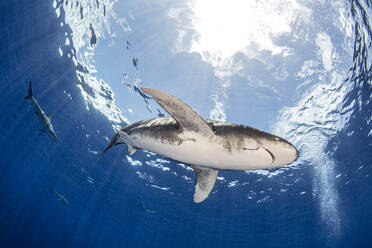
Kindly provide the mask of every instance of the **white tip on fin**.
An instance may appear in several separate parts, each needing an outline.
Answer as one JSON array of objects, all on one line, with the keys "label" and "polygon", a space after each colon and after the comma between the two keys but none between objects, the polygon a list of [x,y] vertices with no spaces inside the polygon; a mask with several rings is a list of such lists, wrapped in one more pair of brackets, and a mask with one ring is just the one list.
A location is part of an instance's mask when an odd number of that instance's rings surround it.
[{"label": "white tip on fin", "polygon": [[199,203],[203,201],[208,197],[214,186],[218,174],[218,170],[207,168],[200,167],[196,166],[192,166],[190,167],[194,169],[196,176],[196,180],[194,196],[194,201],[195,203]]},{"label": "white tip on fin", "polygon": [[155,101],[175,119],[181,127],[188,130],[201,133],[208,136],[215,136],[213,131],[203,118],[199,116],[196,112],[183,102],[175,97],[168,94],[159,90],[144,87],[140,89],[146,93],[152,96]]},{"label": "white tip on fin", "polygon": [[138,150],[132,146],[127,144],[128,148],[128,151],[130,155],[132,155]]}]

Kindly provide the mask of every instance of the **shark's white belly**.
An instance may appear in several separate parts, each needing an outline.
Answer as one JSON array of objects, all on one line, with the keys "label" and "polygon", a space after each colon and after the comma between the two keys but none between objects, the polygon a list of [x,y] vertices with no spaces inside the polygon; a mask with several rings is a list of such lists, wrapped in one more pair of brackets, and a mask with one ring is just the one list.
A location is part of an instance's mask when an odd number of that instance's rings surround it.
[{"label": "shark's white belly", "polygon": [[182,143],[178,144],[171,144],[166,142],[162,142],[158,139],[154,139],[150,137],[136,137],[133,144],[138,147],[190,165],[194,165],[224,170],[243,170],[258,169],[278,167],[284,165],[282,161],[279,160],[275,161],[272,156],[263,148],[258,148],[257,146],[253,146],[254,149],[249,150],[233,149],[229,151],[218,141],[219,137],[209,138],[195,134],[188,134]]}]

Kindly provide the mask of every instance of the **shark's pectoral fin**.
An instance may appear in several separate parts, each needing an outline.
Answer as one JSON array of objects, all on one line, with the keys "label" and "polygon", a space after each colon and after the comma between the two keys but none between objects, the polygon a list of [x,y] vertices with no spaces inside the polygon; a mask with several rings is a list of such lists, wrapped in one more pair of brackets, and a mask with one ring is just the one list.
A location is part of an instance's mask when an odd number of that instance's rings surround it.
[{"label": "shark's pectoral fin", "polygon": [[196,166],[191,166],[192,169],[194,169],[196,176],[196,180],[194,196],[194,201],[195,203],[199,203],[203,201],[208,197],[214,186],[218,174],[218,170],[207,168],[200,167]]},{"label": "shark's pectoral fin", "polygon": [[137,148],[135,148],[132,146],[127,144],[128,147],[128,151],[130,155],[133,155],[137,150]]},{"label": "shark's pectoral fin", "polygon": [[199,116],[196,112],[183,102],[175,97],[172,96],[164,92],[155,89],[147,88],[142,87],[141,90],[146,93],[152,96],[155,101],[175,119],[180,126],[183,129],[201,133],[208,136],[212,136],[215,135],[213,131],[203,118]]}]

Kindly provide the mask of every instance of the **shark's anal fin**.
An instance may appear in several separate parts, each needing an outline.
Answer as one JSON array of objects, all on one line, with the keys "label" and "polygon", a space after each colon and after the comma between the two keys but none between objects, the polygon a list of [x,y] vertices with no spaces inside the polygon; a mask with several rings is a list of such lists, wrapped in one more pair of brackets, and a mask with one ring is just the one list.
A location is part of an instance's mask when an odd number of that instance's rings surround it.
[{"label": "shark's anal fin", "polygon": [[137,148],[135,148],[132,146],[127,144],[128,147],[128,151],[130,155],[133,155],[137,150]]},{"label": "shark's anal fin", "polygon": [[183,102],[175,97],[168,94],[159,90],[148,88],[141,88],[141,90],[146,93],[152,96],[155,101],[175,119],[182,129],[196,132],[201,133],[207,136],[215,136],[213,131],[203,118],[199,116],[196,112]]},{"label": "shark's anal fin", "polygon": [[199,203],[203,201],[208,197],[214,186],[218,174],[218,170],[207,168],[195,166],[191,166],[191,167],[195,172],[196,176],[196,180],[194,196],[194,201],[195,203]]}]

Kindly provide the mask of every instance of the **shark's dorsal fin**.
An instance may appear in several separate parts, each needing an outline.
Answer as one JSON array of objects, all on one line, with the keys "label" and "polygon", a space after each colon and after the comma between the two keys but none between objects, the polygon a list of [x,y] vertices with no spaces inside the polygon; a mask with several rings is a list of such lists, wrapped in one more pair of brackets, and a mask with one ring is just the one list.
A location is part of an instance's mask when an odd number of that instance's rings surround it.
[{"label": "shark's dorsal fin", "polygon": [[215,136],[213,131],[203,118],[199,116],[196,112],[180,100],[164,92],[155,89],[147,88],[142,87],[141,90],[146,93],[152,96],[157,103],[175,119],[180,126],[183,129],[201,133],[207,136]]},{"label": "shark's dorsal fin", "polygon": [[196,180],[194,196],[194,201],[195,203],[199,203],[203,201],[208,197],[214,186],[218,174],[218,170],[207,168],[195,166],[191,166],[192,169],[194,169],[196,176]]},{"label": "shark's dorsal fin", "polygon": [[128,148],[128,151],[130,155],[132,155],[138,150],[132,146],[127,144]]}]

